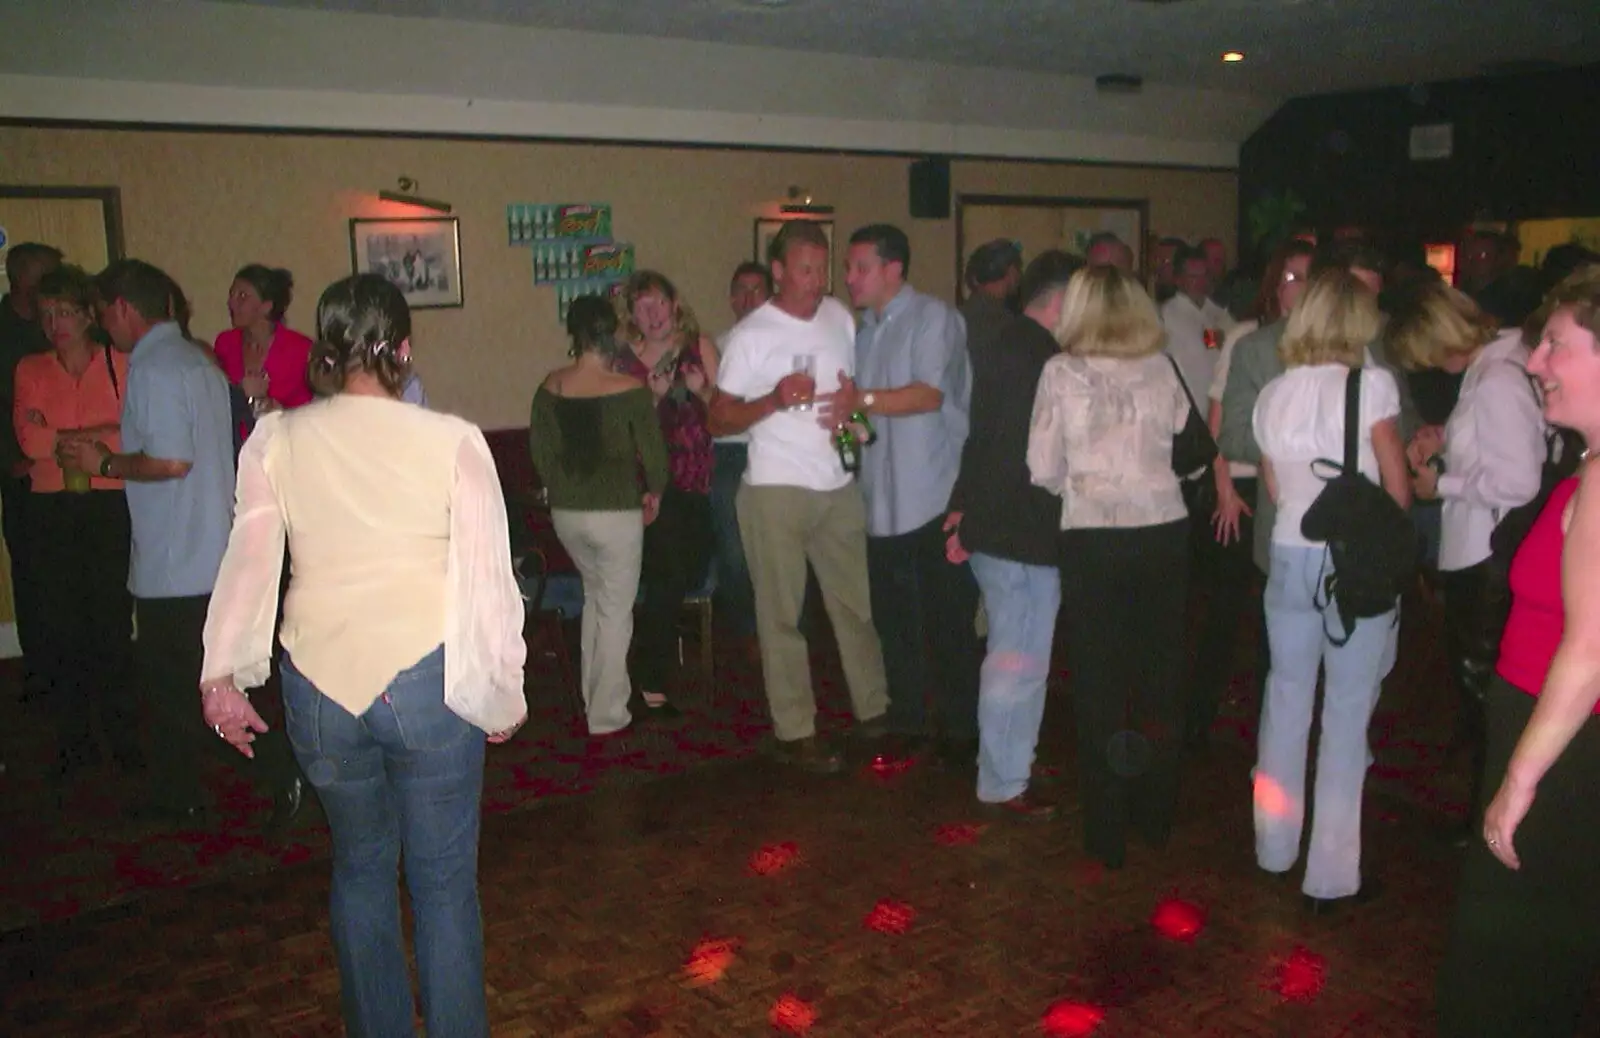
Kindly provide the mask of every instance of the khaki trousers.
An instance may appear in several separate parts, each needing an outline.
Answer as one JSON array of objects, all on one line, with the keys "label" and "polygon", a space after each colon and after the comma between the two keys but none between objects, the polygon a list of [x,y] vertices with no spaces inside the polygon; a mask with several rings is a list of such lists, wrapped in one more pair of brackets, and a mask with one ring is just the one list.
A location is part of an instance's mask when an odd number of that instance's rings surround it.
[{"label": "khaki trousers", "polygon": [[806,641],[798,626],[807,580],[807,561],[814,569],[837,641],[855,715],[862,722],[884,715],[888,702],[881,645],[872,621],[866,557],[865,508],[859,488],[852,483],[834,491],[817,491],[791,486],[744,486],[739,487],[736,508],[755,596],[757,626],[766,691],[777,739],[787,741],[814,736],[816,710]]}]

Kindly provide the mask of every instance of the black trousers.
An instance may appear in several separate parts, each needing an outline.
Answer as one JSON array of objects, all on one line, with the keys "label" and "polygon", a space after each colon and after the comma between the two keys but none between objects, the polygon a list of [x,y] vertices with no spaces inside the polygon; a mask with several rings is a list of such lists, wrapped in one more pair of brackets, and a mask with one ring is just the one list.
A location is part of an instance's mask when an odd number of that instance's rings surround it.
[{"label": "black trousers", "polygon": [[150,731],[148,758],[152,801],[159,809],[184,810],[201,806],[204,801],[200,778],[201,762],[210,754],[249,774],[259,786],[274,790],[297,774],[297,766],[281,725],[257,737],[253,745],[256,757],[247,759],[208,729],[203,720],[199,688],[203,658],[202,638],[210,595],[186,597],[137,599],[138,639],[135,643],[135,667],[148,704]]},{"label": "black trousers", "polygon": [[[1258,587],[1258,572],[1252,561],[1254,516],[1241,515],[1239,538],[1226,545],[1218,544],[1212,526],[1195,523],[1191,531],[1192,555],[1191,587],[1203,612],[1197,649],[1187,695],[1187,736],[1201,739],[1216,720],[1220,704],[1233,675],[1241,621],[1251,623],[1257,635],[1255,673],[1257,690],[1263,689],[1269,662],[1263,595]],[[1257,491],[1256,479],[1236,480],[1237,490],[1246,502],[1254,503]]]},{"label": "black trousers", "polygon": [[16,478],[0,473],[0,534],[4,537],[11,562],[11,576],[18,640],[30,675],[35,667],[35,638],[38,613],[38,580],[36,573],[38,564],[30,543],[33,526],[29,514],[32,501],[31,482],[27,477]]},{"label": "black trousers", "polygon": [[890,703],[885,719],[890,732],[919,737],[929,733],[926,700],[931,693],[943,736],[952,740],[977,740],[977,703],[981,654],[975,628],[979,591],[968,564],[952,565],[946,558],[942,515],[919,529],[901,535],[866,538],[872,618],[881,642]]},{"label": "black trousers", "polygon": [[1178,789],[1180,748],[1184,716],[1182,686],[1189,549],[1187,520],[1150,527],[1072,529],[1061,534],[1063,585],[1062,616],[1066,619],[1086,852],[1114,868],[1124,863],[1127,826],[1131,822],[1150,845],[1164,847],[1172,827]]},{"label": "black trousers", "polygon": [[685,597],[704,583],[713,549],[710,496],[670,488],[662,495],[660,511],[655,521],[645,528],[641,577],[643,595],[636,632],[635,673],[640,690],[663,693],[677,657],[676,650],[679,616]]},{"label": "black trousers", "polygon": [[1448,662],[1458,696],[1457,738],[1470,748],[1472,785],[1468,819],[1474,830],[1483,810],[1486,733],[1486,699],[1498,657],[1500,639],[1510,607],[1509,587],[1505,579],[1494,573],[1488,560],[1464,569],[1438,573],[1444,598],[1444,621]]},{"label": "black trousers", "polygon": [[[1573,1038],[1600,965],[1600,777],[1600,718],[1591,717],[1539,784],[1535,801],[1513,838],[1522,869],[1512,872],[1497,861],[1478,838],[1470,849],[1462,873],[1450,942],[1438,975],[1437,1010],[1441,1038]],[[1487,692],[1487,745],[1484,789],[1492,795],[1502,782],[1513,749],[1536,705],[1536,700],[1495,676]]]},{"label": "black trousers", "polygon": [[128,768],[140,764],[137,703],[129,686],[133,603],[126,586],[130,551],[130,525],[125,496],[121,490],[100,490],[82,493],[36,493],[28,506],[30,548],[38,577],[31,652],[55,724],[62,763],[76,762],[95,757],[95,728],[99,727],[118,762]]}]

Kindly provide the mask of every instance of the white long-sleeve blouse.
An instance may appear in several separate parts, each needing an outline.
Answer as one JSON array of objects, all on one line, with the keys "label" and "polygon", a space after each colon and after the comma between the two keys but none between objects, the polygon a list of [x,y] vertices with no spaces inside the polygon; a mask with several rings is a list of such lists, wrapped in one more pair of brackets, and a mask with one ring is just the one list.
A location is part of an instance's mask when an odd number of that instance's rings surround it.
[{"label": "white long-sleeve blouse", "polygon": [[1486,345],[1466,370],[1456,404],[1445,425],[1444,474],[1438,479],[1438,493],[1443,502],[1439,567],[1443,571],[1461,570],[1482,561],[1490,555],[1490,535],[1505,512],[1532,499],[1540,487],[1541,471],[1546,455],[1545,426],[1540,405],[1525,368],[1529,355],[1520,329],[1508,329]]},{"label": "white long-sleeve blouse", "polygon": [[397,674],[444,644],[446,694],[471,688],[490,732],[512,726],[525,715],[523,605],[512,571],[506,511],[493,459],[478,428],[459,418],[389,399],[342,394],[293,411],[271,414],[260,420],[240,454],[234,525],[210,604],[204,635],[206,681],[232,675],[239,689],[262,685],[268,676],[285,544],[293,561],[280,638],[296,667],[326,696],[358,717],[378,698]]}]

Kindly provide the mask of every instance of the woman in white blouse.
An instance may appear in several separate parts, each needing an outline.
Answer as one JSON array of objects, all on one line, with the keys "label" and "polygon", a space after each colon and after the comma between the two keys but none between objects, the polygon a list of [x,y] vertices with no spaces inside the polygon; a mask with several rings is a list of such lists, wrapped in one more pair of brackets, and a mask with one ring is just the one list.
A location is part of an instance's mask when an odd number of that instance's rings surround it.
[{"label": "woman in white blouse", "polygon": [[1537,495],[1546,454],[1545,422],[1526,367],[1530,355],[1520,328],[1502,329],[1468,297],[1440,281],[1422,287],[1394,316],[1384,332],[1391,352],[1406,369],[1434,369],[1463,376],[1459,395],[1444,427],[1424,426],[1407,446],[1418,500],[1443,500],[1439,566],[1443,594],[1447,651],[1459,698],[1458,737],[1473,748],[1473,786],[1467,832],[1476,833],[1484,750],[1484,700],[1499,652],[1500,635],[1510,603],[1505,579],[1491,579],[1490,536],[1503,515]]},{"label": "woman in white blouse", "polygon": [[1181,688],[1188,556],[1188,520],[1171,457],[1173,436],[1185,425],[1191,406],[1173,366],[1162,352],[1166,338],[1152,301],[1136,281],[1112,268],[1088,268],[1075,274],[1067,287],[1055,333],[1065,352],[1046,363],[1036,391],[1028,449],[1031,480],[1063,498],[1061,521],[1062,610],[1069,632],[1086,852],[1111,869],[1123,866],[1128,823],[1152,846],[1163,847],[1170,836],[1178,782],[1178,752],[1183,720]]},{"label": "woman in white blouse", "polygon": [[1389,661],[1387,650],[1396,612],[1358,621],[1352,631],[1342,631],[1338,612],[1322,590],[1329,565],[1326,544],[1309,540],[1301,532],[1302,517],[1327,483],[1317,460],[1343,457],[1346,382],[1350,369],[1360,369],[1359,469],[1364,476],[1382,485],[1403,507],[1409,505],[1410,489],[1398,424],[1399,388],[1390,372],[1365,363],[1365,348],[1381,326],[1375,295],[1348,271],[1333,269],[1316,274],[1289,317],[1279,349],[1287,371],[1267,384],[1254,406],[1253,427],[1263,458],[1261,474],[1277,507],[1265,601],[1271,661],[1258,738],[1258,761],[1253,778],[1257,862],[1267,873],[1286,874],[1298,859],[1304,816],[1308,740],[1320,666],[1326,669],[1313,827],[1302,889],[1315,912],[1361,894],[1360,807],[1368,760],[1367,729]]},{"label": "woman in white blouse", "polygon": [[413,1001],[402,938],[396,869],[403,850],[414,916],[424,1022],[429,1036],[488,1036],[481,923],[476,873],[485,741],[504,742],[524,720],[522,605],[511,567],[506,512],[495,467],[481,432],[466,421],[401,402],[410,369],[410,314],[400,291],[379,276],[359,275],[331,285],[319,301],[310,379],[323,399],[300,409],[263,416],[240,455],[235,523],[207,615],[201,694],[207,724],[247,756],[264,724],[242,692],[267,680],[285,544],[294,560],[281,628],[284,721],[295,755],[326,810],[335,848],[330,908],[345,1024],[351,1035],[413,1034]]}]

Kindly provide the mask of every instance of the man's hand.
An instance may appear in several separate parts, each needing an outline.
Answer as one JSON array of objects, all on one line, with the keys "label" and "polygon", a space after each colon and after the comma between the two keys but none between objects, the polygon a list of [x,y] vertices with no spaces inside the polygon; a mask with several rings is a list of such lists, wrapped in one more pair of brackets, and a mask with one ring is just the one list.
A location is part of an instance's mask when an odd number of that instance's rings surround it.
[{"label": "man's hand", "polygon": [[773,391],[779,409],[791,409],[804,404],[812,402],[815,396],[815,381],[813,377],[803,372],[793,372],[779,381]]},{"label": "man's hand", "polygon": [[854,381],[841,369],[838,374],[839,388],[832,393],[820,395],[817,400],[817,420],[824,428],[832,430],[848,421],[852,414],[862,409],[860,392]]},{"label": "man's hand", "polygon": [[948,562],[958,565],[967,562],[970,558],[970,554],[961,543],[959,535],[959,528],[963,518],[963,512],[953,511],[947,515],[941,529],[948,534],[946,545],[946,557]]}]

